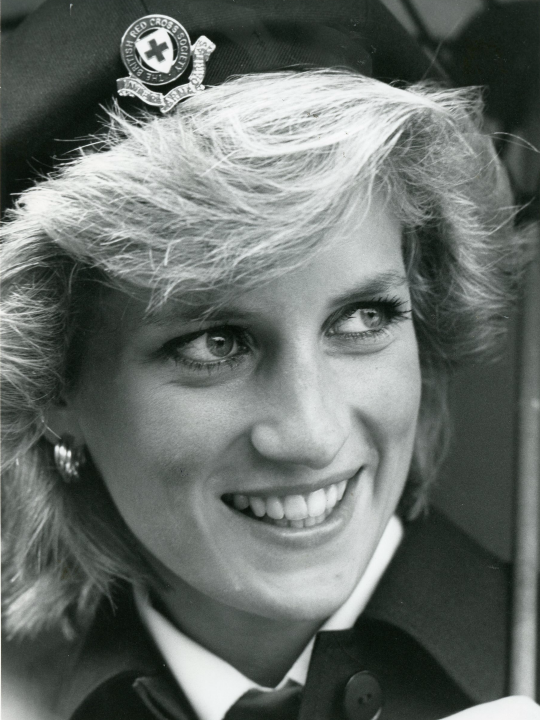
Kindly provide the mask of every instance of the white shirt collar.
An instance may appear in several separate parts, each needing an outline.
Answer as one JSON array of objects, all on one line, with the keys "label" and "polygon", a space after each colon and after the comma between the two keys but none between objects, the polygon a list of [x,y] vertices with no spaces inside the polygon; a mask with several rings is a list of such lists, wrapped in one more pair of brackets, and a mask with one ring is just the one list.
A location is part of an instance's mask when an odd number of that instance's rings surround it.
[{"label": "white shirt collar", "polygon": [[[251,688],[270,692],[273,688],[262,687],[245,676],[228,663],[194,641],[177,629],[162,615],[152,607],[147,598],[140,594],[136,594],[136,601],[139,613],[175,678],[184,691],[200,720],[221,720],[232,705]],[[402,522],[395,516],[390,520],[373,555],[363,575],[348,599],[325,623],[319,631],[350,629],[364,609],[397,549],[403,536]],[[314,642],[314,637],[309,643],[277,687],[282,687],[290,680],[305,685]]]}]

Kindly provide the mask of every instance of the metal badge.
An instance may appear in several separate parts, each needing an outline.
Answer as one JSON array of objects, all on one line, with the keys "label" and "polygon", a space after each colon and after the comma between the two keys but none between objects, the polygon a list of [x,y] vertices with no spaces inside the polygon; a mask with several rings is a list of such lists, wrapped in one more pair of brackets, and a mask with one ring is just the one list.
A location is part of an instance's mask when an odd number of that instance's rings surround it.
[{"label": "metal badge", "polygon": [[[186,29],[173,18],[164,15],[152,14],[141,18],[130,25],[124,34],[120,47],[122,59],[129,73],[128,77],[117,79],[118,95],[136,97],[148,105],[159,107],[163,113],[168,112],[182,100],[204,90],[203,82],[206,71],[206,64],[216,45],[203,35],[192,45]],[[192,69],[187,83],[176,87],[166,94],[149,89],[146,85],[157,86],[168,84],[178,79],[186,70],[191,59]]]}]

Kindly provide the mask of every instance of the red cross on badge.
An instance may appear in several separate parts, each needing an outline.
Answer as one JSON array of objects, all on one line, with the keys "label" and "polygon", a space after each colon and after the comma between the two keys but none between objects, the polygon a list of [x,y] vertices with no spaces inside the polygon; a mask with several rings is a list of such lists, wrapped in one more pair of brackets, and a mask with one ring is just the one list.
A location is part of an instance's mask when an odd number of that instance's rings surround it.
[{"label": "red cross on badge", "polygon": [[[206,71],[206,63],[216,46],[208,38],[201,36],[192,47],[188,33],[178,21],[168,16],[154,14],[143,17],[131,24],[125,32],[120,45],[122,59],[129,73],[129,77],[117,79],[117,88],[120,95],[137,97],[147,104],[159,107],[164,112],[168,112],[181,100],[203,90],[203,82]],[[167,85],[178,79],[188,67],[191,60],[192,67],[188,83],[174,88],[166,94],[150,90],[147,86]]]},{"label": "red cross on badge", "polygon": [[163,28],[158,28],[135,42],[135,46],[140,58],[152,69],[156,72],[168,74],[174,65],[175,57],[174,49],[170,34]]}]

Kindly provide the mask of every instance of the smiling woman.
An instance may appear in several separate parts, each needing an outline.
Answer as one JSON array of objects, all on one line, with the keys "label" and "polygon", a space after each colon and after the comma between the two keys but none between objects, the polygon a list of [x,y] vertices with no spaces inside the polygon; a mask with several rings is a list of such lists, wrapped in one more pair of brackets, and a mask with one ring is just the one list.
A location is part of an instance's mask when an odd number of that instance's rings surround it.
[{"label": "smiling woman", "polygon": [[[118,109],[109,117],[109,137],[22,194],[9,214],[4,243],[4,304],[5,624],[12,637],[41,637],[48,628],[64,630],[46,656],[47,690],[62,682],[58,716],[84,720],[113,717],[217,720],[267,716],[261,708],[248,716],[234,704],[259,689],[268,702],[283,690],[296,709],[287,717],[368,720],[379,716],[383,693],[387,718],[437,719],[493,696],[475,687],[431,640],[445,631],[435,623],[437,600],[426,596],[415,621],[414,588],[426,583],[449,604],[472,590],[455,582],[452,596],[444,596],[446,569],[464,566],[462,544],[442,521],[409,532],[365,614],[361,614],[402,539],[404,523],[420,515],[446,444],[445,395],[449,372],[460,362],[488,351],[499,333],[521,262],[505,183],[488,139],[477,130],[479,107],[474,95],[418,84],[404,90],[347,70],[302,70],[241,76],[194,95],[165,117],[130,118]],[[421,565],[425,573],[393,587],[403,568]],[[455,552],[437,556],[441,532]],[[432,553],[439,575],[431,575],[427,558]],[[295,688],[306,685],[301,702]],[[402,593],[412,586],[414,601]]]},{"label": "smiling woman", "polygon": [[[152,568],[167,570],[169,590],[162,598],[190,635],[216,651],[210,623],[192,624],[190,609],[213,603],[271,620],[303,623],[307,636],[289,649],[277,667],[264,668],[256,679],[264,685],[277,684],[321,622],[346,600],[358,582],[402,494],[412,453],[420,395],[420,372],[398,222],[375,200],[366,214],[361,203],[327,242],[327,246],[304,266],[240,294],[230,306],[220,308],[220,321],[183,319],[181,301],[165,322],[144,322],[147,304],[113,290],[104,302],[104,323],[87,344],[75,389],[47,413],[47,425],[58,435],[71,434],[77,446],[85,446],[123,519],[144,548]],[[245,672],[250,671],[251,655],[231,642],[221,654]]]}]

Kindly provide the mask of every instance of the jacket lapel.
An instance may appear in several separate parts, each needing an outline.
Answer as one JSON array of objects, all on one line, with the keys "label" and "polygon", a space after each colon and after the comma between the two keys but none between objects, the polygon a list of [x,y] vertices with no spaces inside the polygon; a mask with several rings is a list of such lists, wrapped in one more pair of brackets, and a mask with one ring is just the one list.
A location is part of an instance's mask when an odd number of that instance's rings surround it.
[{"label": "jacket lapel", "polygon": [[437,511],[432,510],[427,519],[414,523],[407,532],[405,539],[382,580],[365,612],[365,616],[393,624],[417,640],[438,662],[455,682],[477,703],[493,700],[504,696],[507,656],[507,623],[509,604],[509,572],[506,566],[479,546]]},{"label": "jacket lapel", "polygon": [[[473,702],[456,684],[425,649],[413,638],[393,625],[364,618],[350,631],[322,632],[317,639],[305,689],[300,720],[372,720],[378,708],[383,706],[383,720],[433,720],[452,715],[470,706]],[[370,705],[365,696],[366,688],[369,694],[379,696],[379,701]]]},{"label": "jacket lapel", "polygon": [[182,690],[178,686],[139,617],[129,588],[123,588],[118,594],[118,604],[113,608],[109,602],[102,604],[91,629],[80,648],[73,665],[72,671],[66,679],[60,692],[59,716],[76,720],[121,720],[117,709],[129,704],[130,708],[125,717],[131,720],[147,720],[152,717],[161,720],[198,720]]}]

